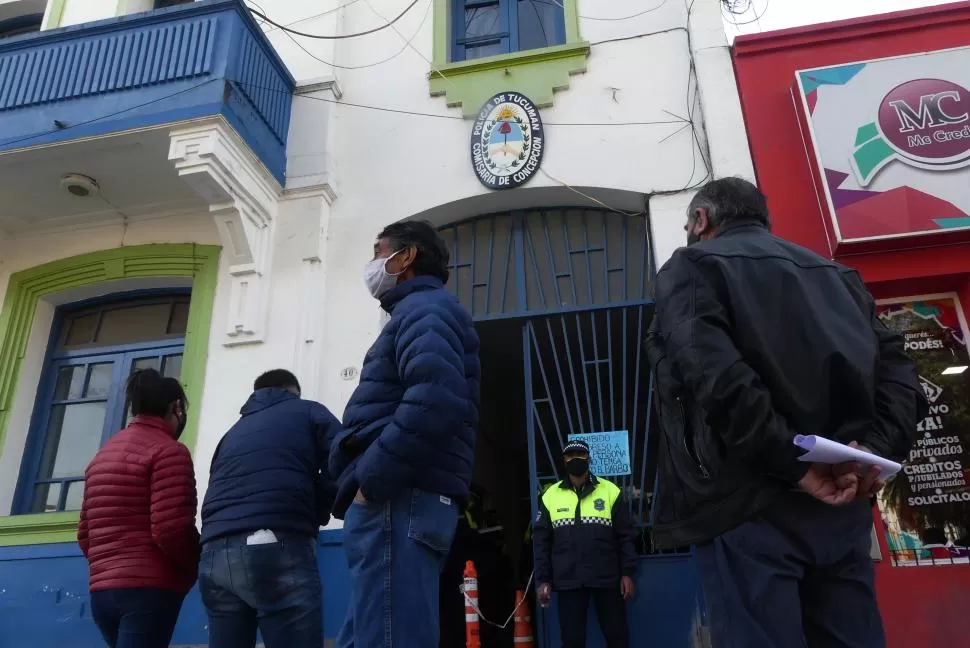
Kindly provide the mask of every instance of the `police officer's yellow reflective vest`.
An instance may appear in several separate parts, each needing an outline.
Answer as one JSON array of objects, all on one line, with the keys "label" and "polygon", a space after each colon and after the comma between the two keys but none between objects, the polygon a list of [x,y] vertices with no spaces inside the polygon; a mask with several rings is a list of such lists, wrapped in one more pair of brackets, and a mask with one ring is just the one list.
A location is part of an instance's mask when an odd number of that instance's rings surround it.
[{"label": "police officer's yellow reflective vest", "polygon": [[[575,488],[561,488],[563,481],[558,483],[543,494],[542,501],[549,515],[552,527],[556,528],[578,524],[594,524],[612,527],[612,513],[614,504],[621,494],[619,487],[605,479],[597,477],[593,491],[580,500]],[[577,505],[579,510],[577,515]]]}]

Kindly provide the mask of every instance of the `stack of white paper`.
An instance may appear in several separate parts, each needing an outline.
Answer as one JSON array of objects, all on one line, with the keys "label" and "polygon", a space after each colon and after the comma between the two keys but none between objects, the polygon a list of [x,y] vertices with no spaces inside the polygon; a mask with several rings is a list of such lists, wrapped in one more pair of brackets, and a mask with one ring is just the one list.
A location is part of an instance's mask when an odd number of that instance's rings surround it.
[{"label": "stack of white paper", "polygon": [[902,468],[901,464],[823,437],[813,435],[807,436],[797,435],[794,440],[795,445],[807,451],[799,460],[805,462],[829,464],[836,464],[850,462],[857,462],[866,466],[878,466],[881,470],[880,479],[884,481],[899,472]]}]

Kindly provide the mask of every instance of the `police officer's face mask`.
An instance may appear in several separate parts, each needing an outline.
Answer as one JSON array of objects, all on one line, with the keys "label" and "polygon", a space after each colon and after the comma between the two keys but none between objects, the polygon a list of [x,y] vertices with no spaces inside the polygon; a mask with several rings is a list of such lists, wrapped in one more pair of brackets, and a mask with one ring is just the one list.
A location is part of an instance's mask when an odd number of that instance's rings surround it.
[{"label": "police officer's face mask", "polygon": [[581,457],[575,457],[566,461],[566,469],[569,474],[576,477],[580,477],[586,474],[589,468],[589,460]]}]

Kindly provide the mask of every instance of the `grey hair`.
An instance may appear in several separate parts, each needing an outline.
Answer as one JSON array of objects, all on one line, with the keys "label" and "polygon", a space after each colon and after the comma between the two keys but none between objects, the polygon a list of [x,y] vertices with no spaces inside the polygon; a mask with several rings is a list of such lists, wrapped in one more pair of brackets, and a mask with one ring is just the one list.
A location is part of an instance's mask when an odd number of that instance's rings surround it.
[{"label": "grey hair", "polygon": [[691,217],[699,209],[705,209],[711,226],[715,228],[737,221],[754,221],[770,228],[770,221],[766,198],[755,185],[741,178],[735,177],[728,177],[709,182],[700,188],[691,201],[688,212]]}]

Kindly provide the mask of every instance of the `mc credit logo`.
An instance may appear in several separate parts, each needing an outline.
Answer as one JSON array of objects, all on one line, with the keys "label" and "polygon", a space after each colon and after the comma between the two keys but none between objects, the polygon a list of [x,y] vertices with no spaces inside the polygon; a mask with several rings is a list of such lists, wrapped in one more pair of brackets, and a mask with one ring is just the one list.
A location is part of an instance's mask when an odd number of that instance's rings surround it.
[{"label": "mc credit logo", "polygon": [[895,158],[913,167],[933,170],[947,170],[970,165],[970,92],[961,86],[942,79],[916,79],[896,86],[881,100],[876,123],[859,128],[853,159],[853,166],[860,184],[866,187],[880,170]]}]

